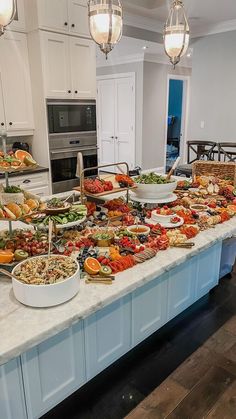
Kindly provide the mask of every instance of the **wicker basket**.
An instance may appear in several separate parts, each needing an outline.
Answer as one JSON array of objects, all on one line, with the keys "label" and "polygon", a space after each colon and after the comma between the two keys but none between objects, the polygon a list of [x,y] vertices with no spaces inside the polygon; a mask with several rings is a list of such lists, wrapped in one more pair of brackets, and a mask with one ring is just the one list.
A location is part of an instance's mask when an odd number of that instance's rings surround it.
[{"label": "wicker basket", "polygon": [[229,179],[233,181],[235,186],[236,186],[236,163],[231,162],[227,163],[223,162],[207,161],[197,161],[192,164],[192,173],[193,177],[196,176],[215,176],[221,179]]}]

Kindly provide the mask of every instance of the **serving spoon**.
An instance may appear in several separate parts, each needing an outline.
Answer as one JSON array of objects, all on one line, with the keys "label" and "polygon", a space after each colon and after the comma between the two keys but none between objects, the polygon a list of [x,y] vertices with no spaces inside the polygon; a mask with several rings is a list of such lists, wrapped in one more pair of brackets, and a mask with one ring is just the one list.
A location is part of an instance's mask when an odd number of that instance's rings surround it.
[{"label": "serving spoon", "polygon": [[13,278],[18,281],[19,281],[19,278],[18,278],[13,274],[4,269],[0,268],[0,272],[4,274],[6,276],[12,279]]}]

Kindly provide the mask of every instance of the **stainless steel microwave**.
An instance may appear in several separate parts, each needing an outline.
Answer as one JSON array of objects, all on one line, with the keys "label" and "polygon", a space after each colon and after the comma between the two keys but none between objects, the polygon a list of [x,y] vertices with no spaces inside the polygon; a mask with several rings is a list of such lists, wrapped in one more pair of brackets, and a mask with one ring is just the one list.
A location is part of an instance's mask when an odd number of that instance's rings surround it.
[{"label": "stainless steel microwave", "polygon": [[47,104],[48,116],[48,120],[49,134],[72,133],[77,133],[96,132],[96,101],[91,100],[80,101],[72,102],[64,101],[66,102],[58,101],[49,101]]}]

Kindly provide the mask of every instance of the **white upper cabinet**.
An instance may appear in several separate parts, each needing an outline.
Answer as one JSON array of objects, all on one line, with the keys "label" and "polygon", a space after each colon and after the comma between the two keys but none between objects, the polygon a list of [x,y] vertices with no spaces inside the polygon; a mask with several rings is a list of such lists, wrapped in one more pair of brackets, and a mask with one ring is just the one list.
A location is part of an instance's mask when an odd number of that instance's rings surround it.
[{"label": "white upper cabinet", "polygon": [[80,36],[86,37],[90,37],[88,21],[88,13],[87,0],[69,0],[68,2],[69,22],[70,26],[69,27],[70,32],[71,32]]},{"label": "white upper cabinet", "polygon": [[28,53],[27,38],[25,34],[20,33],[6,32],[4,36],[0,38],[0,71],[2,86],[3,105],[1,104],[0,109],[4,106],[5,114],[6,131],[10,132],[33,130],[33,122],[32,101]]},{"label": "white upper cabinet", "polygon": [[60,32],[75,34],[85,37],[90,37],[88,23],[88,17],[87,0],[37,0],[38,14],[38,25],[40,28],[49,29]]},{"label": "white upper cabinet", "polygon": [[55,29],[53,30],[68,32],[69,28],[68,15],[68,0],[38,0],[38,10],[39,26],[49,29]]},{"label": "white upper cabinet", "polygon": [[41,45],[43,61],[43,67],[45,90],[45,95],[47,98],[76,99],[86,98],[90,99],[96,97],[96,63],[95,46],[93,42],[88,40],[50,32],[41,32]]},{"label": "white upper cabinet", "polygon": [[71,71],[73,91],[74,98],[78,97],[81,98],[96,98],[96,60],[95,45],[93,41],[88,40],[79,38],[71,37],[70,40]]},{"label": "white upper cabinet", "polygon": [[41,32],[41,43],[43,62],[43,68],[45,89],[45,93],[46,97],[53,98],[72,98],[72,91],[70,71],[69,45],[69,37],[59,34],[48,32]]}]

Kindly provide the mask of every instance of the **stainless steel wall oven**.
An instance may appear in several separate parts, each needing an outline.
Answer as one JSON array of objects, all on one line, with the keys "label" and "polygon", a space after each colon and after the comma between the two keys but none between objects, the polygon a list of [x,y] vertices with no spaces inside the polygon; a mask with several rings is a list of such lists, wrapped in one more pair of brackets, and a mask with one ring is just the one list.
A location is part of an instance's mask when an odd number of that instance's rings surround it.
[{"label": "stainless steel wall oven", "polygon": [[[79,180],[76,176],[77,160],[78,152],[82,152],[84,168],[97,166],[97,144],[96,121],[96,106],[95,101],[66,102],[50,101],[48,105],[49,146],[50,154],[52,182],[52,193],[58,193],[70,190],[79,185]],[[90,175],[96,175],[96,171],[88,174]]]}]

